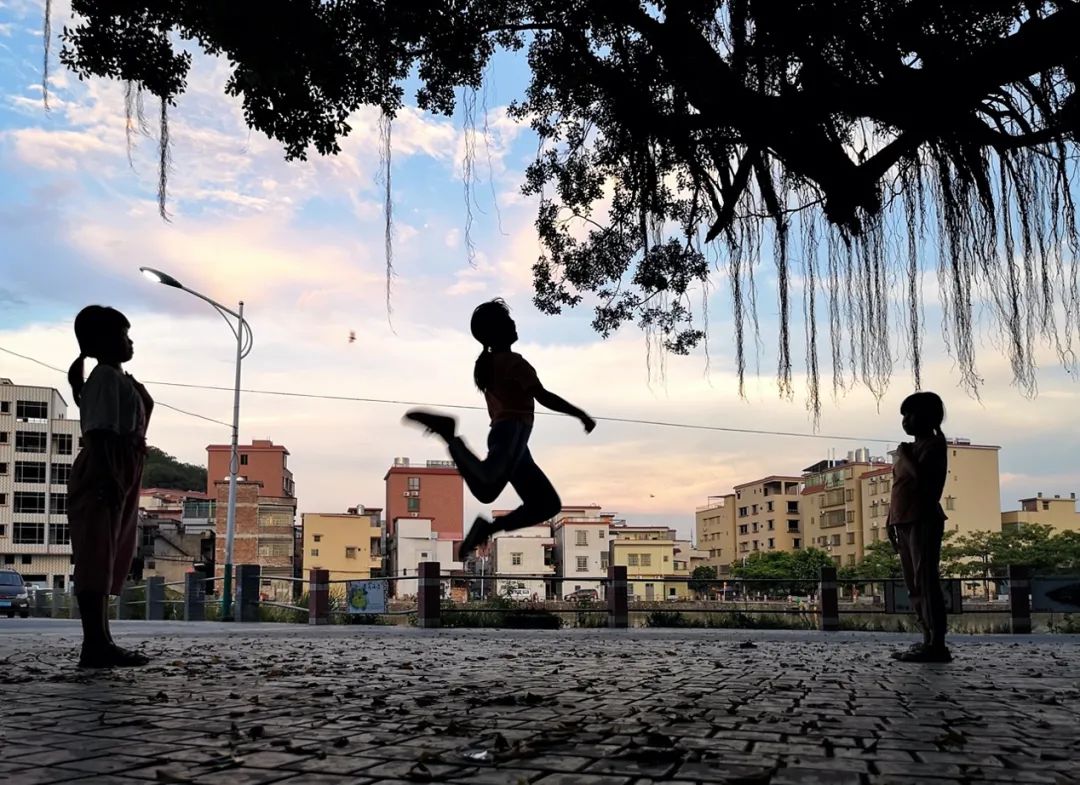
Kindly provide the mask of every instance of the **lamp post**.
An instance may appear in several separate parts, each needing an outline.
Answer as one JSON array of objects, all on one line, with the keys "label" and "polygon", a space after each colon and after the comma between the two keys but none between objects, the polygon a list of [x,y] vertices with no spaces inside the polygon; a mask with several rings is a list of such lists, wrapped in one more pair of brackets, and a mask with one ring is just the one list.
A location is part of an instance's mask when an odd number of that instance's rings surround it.
[{"label": "lamp post", "polygon": [[[244,301],[239,302],[238,312],[232,310],[198,292],[184,286],[172,276],[152,268],[140,267],[140,272],[154,282],[182,290],[210,304],[224,319],[237,339],[233,412],[231,440],[230,469],[222,601],[222,621],[232,621],[232,582],[237,480],[239,466],[238,447],[238,428],[240,397],[241,362],[250,353],[253,343],[253,337],[249,324],[243,317]],[[228,316],[237,319],[235,326]]]}]

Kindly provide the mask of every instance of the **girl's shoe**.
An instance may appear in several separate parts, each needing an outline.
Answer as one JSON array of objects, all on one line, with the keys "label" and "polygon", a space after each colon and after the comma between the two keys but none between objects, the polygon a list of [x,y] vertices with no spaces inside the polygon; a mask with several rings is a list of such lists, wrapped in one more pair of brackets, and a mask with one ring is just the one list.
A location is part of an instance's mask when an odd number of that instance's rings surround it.
[{"label": "girl's shoe", "polygon": [[465,562],[477,547],[487,541],[490,532],[491,522],[482,516],[477,516],[472,526],[459,546],[458,561]]},{"label": "girl's shoe", "polygon": [[918,651],[904,653],[899,657],[900,661],[906,662],[925,663],[947,663],[952,661],[951,654],[945,645],[938,647],[927,647],[923,648]]},{"label": "girl's shoe", "polygon": [[404,419],[417,423],[431,433],[434,433],[448,443],[456,436],[456,418],[418,409],[414,409],[404,414]]},{"label": "girl's shoe", "polygon": [[130,651],[114,645],[109,645],[102,647],[83,647],[77,667],[87,669],[99,669],[115,667],[139,667],[147,665],[150,661],[148,657],[140,652]]}]

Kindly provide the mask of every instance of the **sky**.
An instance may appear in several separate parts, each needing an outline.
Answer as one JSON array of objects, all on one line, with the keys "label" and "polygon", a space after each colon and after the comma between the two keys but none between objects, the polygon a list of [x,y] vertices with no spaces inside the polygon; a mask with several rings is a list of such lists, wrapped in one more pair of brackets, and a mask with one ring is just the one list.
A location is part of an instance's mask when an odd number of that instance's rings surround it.
[{"label": "sky", "polygon": [[[82,82],[63,70],[52,47],[49,112],[42,104],[42,5],[35,0],[0,0],[0,346],[65,370],[78,351],[70,323],[80,307],[92,303],[112,305],[129,315],[137,354],[128,367],[162,403],[224,423],[230,420],[235,345],[227,328],[206,304],[178,290],[152,284],[137,274],[142,265],[161,268],[195,290],[232,307],[243,299],[256,342],[243,367],[243,385],[250,389],[375,399],[392,403],[323,400],[245,393],[241,402],[240,441],[268,438],[289,448],[301,513],[385,506],[384,474],[395,458],[446,459],[441,443],[399,423],[407,402],[480,406],[483,400],[470,381],[478,346],[467,331],[471,310],[496,295],[509,301],[522,337],[516,348],[536,367],[544,385],[595,416],[695,425],[691,428],[604,421],[589,436],[569,417],[540,416],[531,442],[534,454],[568,504],[598,503],[631,523],[668,524],[690,537],[696,508],[738,484],[772,474],[795,474],[824,457],[864,446],[882,456],[903,437],[897,411],[912,387],[909,368],[898,360],[891,386],[880,401],[861,388],[825,400],[817,431],[805,408],[805,384],[796,367],[794,399],[780,399],[772,372],[776,357],[767,339],[777,324],[767,275],[759,276],[764,347],[757,376],[752,358],[745,400],[737,396],[731,336],[730,293],[719,275],[708,296],[709,350],[666,359],[662,379],[642,333],[630,325],[603,341],[591,330],[589,308],[544,316],[531,303],[531,267],[540,251],[533,225],[537,203],[520,195],[523,172],[537,150],[534,134],[506,117],[506,107],[528,80],[524,58],[502,54],[493,62],[476,116],[489,130],[476,136],[476,180],[468,197],[461,176],[467,129],[462,115],[436,118],[407,105],[393,124],[394,273],[388,315],[377,114],[361,110],[339,156],[287,163],[278,144],[245,127],[237,101],[223,95],[227,64],[196,55],[187,90],[171,113],[170,222],[157,216],[155,104],[148,100],[149,136],[136,135],[129,163],[121,84],[97,80]],[[929,273],[924,386],[946,399],[946,434],[1000,447],[1002,509],[1024,496],[1080,491],[1077,467],[1079,386],[1047,349],[1040,354],[1039,395],[1027,399],[1012,385],[1007,361],[982,332],[977,365],[984,382],[978,400],[967,393],[943,345]],[[184,461],[205,464],[205,447],[230,438],[224,425],[158,407],[149,442]],[[62,374],[0,351],[0,374],[20,384],[55,386],[71,400]],[[482,410],[458,411],[466,441],[482,449],[488,422]],[[711,429],[756,429],[804,434],[800,436],[754,435]],[[68,4],[55,2],[54,37],[68,18]],[[228,392],[171,387],[159,382],[226,387]],[[509,490],[492,507],[516,505]],[[484,508],[469,500],[466,520]],[[803,345],[799,319],[792,345]]]}]

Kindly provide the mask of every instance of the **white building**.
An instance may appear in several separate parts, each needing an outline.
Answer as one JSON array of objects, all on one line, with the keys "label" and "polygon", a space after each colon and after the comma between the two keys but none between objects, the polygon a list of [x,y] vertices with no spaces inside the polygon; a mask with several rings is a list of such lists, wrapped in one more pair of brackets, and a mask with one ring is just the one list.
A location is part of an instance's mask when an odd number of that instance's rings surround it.
[{"label": "white building", "polygon": [[580,589],[595,589],[601,599],[605,596],[604,586],[600,579],[606,578],[608,574],[610,529],[615,514],[603,513],[598,505],[577,508],[565,507],[554,525],[555,552],[559,575],[562,579],[559,589],[559,599]]},{"label": "white building", "polygon": [[55,388],[15,385],[10,379],[0,378],[0,567],[19,571],[27,583],[44,588],[69,589],[73,570],[67,511],[67,484],[73,461],[81,446],[79,421],[67,419],[67,403]]},{"label": "white building", "polygon": [[554,541],[548,523],[496,534],[491,543],[492,572],[499,576],[496,585],[498,594],[503,597],[513,588],[524,589],[530,597],[534,595],[541,600],[546,599],[554,590],[554,582],[540,578],[515,578],[511,576],[555,576]]},{"label": "white building", "polygon": [[[438,533],[432,531],[432,520],[428,518],[399,518],[395,519],[390,555],[391,575],[409,579],[397,581],[396,593],[400,596],[416,595],[417,591],[416,578],[420,562],[439,562],[441,574],[463,571],[464,565],[456,559],[457,542],[447,539],[440,539]],[[445,594],[449,595],[450,583],[448,579],[443,581]]]}]

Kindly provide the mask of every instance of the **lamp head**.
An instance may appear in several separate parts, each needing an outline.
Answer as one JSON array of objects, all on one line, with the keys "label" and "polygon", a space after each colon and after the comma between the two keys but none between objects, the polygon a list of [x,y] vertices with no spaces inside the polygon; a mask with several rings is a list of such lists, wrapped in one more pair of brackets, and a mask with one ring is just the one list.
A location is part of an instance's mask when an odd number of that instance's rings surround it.
[{"label": "lamp head", "polygon": [[152,281],[176,288],[183,288],[180,282],[173,277],[165,273],[155,269],[147,267],[140,267],[140,272],[147,278]]}]

